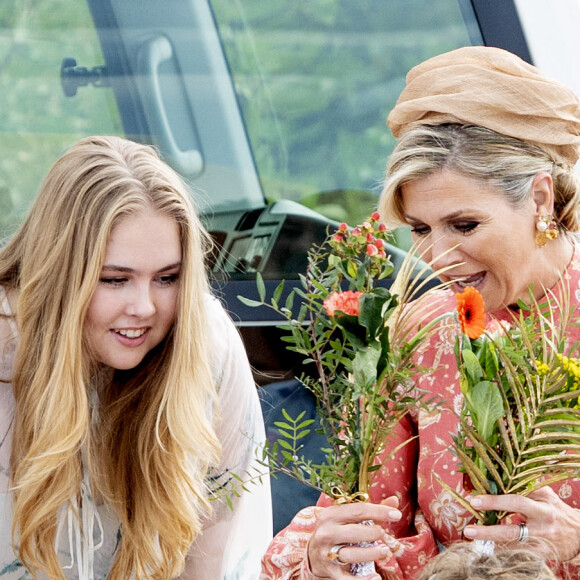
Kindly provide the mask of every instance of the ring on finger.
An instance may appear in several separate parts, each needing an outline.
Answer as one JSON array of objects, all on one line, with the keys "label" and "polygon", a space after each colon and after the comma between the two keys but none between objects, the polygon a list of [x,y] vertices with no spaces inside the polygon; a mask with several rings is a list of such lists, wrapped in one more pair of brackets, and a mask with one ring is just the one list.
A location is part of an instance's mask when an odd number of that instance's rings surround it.
[{"label": "ring on finger", "polygon": [[331,547],[327,554],[327,558],[335,564],[343,566],[348,564],[348,562],[345,562],[340,559],[339,554],[340,549],[344,547],[344,544],[338,544]]},{"label": "ring on finger", "polygon": [[528,526],[524,523],[520,523],[519,526],[519,533],[518,542],[526,542],[529,536],[529,531]]}]

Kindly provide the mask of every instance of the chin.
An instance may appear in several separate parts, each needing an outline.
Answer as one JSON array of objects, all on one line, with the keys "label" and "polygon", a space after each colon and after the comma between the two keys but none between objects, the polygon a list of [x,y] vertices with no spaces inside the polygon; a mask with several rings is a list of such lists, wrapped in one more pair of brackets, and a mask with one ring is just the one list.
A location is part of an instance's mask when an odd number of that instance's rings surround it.
[{"label": "chin", "polygon": [[113,360],[105,361],[104,364],[116,370],[123,371],[131,370],[135,368],[142,362],[143,358],[136,360],[134,359],[129,361],[125,360],[121,361],[122,360]]},{"label": "chin", "polygon": [[495,299],[489,298],[488,300],[483,293],[484,307],[486,313],[492,313],[503,309],[508,306],[503,302],[499,302]]}]

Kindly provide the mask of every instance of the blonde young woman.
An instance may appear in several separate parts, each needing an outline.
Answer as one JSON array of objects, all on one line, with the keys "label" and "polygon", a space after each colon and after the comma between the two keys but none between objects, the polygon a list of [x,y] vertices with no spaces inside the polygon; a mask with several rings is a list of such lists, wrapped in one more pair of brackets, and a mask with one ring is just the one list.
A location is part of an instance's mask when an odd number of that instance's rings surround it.
[{"label": "blonde young woman", "polygon": [[53,165],[24,224],[0,253],[0,579],[40,577],[125,580],[129,578],[250,579],[258,576],[259,559],[272,533],[268,478],[234,500],[231,510],[222,497],[232,474],[251,469],[255,447],[265,439],[260,409],[249,366],[239,335],[217,300],[211,296],[204,268],[207,237],[192,207],[184,184],[151,148],[115,137],[92,137],[75,144]]}]

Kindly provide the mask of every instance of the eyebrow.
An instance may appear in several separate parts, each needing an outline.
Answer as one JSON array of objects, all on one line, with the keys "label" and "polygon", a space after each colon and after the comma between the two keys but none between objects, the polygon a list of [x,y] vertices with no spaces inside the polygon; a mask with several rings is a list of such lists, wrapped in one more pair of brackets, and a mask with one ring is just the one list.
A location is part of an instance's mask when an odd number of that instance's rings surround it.
[{"label": "eyebrow", "polygon": [[[106,264],[102,266],[102,270],[113,271],[125,273],[132,273],[136,271],[134,269],[129,267],[111,264]],[[156,273],[161,273],[179,268],[181,267],[181,262],[177,262],[166,266],[156,271]]]},{"label": "eyebrow", "polygon": [[[445,221],[452,220],[458,217],[465,217],[466,212],[464,211],[466,210],[458,210],[456,211],[451,213],[441,218],[441,221]],[[422,220],[415,218],[414,217],[407,214],[404,215],[404,216],[406,220],[417,222],[422,222]]]}]

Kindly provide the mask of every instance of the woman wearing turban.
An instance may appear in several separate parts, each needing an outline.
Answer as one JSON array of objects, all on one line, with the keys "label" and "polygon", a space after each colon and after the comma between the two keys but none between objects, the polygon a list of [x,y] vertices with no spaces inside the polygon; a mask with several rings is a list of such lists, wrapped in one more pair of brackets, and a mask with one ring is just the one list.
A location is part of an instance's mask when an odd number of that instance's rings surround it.
[{"label": "woman wearing turban", "polygon": [[[448,311],[455,309],[455,294],[472,285],[482,294],[487,312],[500,320],[511,320],[509,310],[527,297],[532,283],[537,299],[549,288],[557,294],[561,278],[567,281],[572,307],[580,300],[580,249],[578,245],[580,183],[574,171],[580,144],[580,106],[573,92],[507,51],[486,47],[466,47],[429,59],[409,71],[406,85],[387,121],[398,142],[388,162],[385,182],[379,205],[382,218],[394,225],[409,224],[415,239],[424,243],[435,269],[451,267],[444,279],[450,285]],[[417,436],[383,464],[374,480],[369,504],[331,505],[329,498],[321,497],[316,507],[303,509],[273,541],[263,561],[262,580],[349,578],[349,563],[375,560],[378,578],[413,578],[442,547],[463,538],[509,542],[535,537],[553,546],[562,568],[574,570],[580,551],[580,481],[570,480],[536,490],[526,497],[515,495],[472,497],[472,505],[479,510],[503,510],[516,515],[510,524],[475,527],[471,513],[456,501],[448,488],[467,497],[457,459],[452,450],[461,392],[453,347],[457,331],[442,327],[422,350],[421,364],[435,371],[418,376],[416,385],[443,401],[443,407],[411,417],[399,425],[400,441]],[[569,345],[580,341],[580,328],[568,328]],[[362,541],[377,542],[368,547],[350,545]],[[375,526],[360,526],[357,522],[373,519]]]}]

